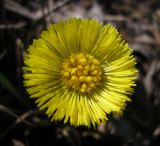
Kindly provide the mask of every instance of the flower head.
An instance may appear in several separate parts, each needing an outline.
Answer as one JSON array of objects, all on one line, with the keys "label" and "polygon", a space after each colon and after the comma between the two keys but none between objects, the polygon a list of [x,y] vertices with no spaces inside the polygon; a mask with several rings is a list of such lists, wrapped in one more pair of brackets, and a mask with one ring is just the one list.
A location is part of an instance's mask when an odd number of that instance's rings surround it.
[{"label": "flower head", "polygon": [[26,72],[24,75],[24,83],[31,98],[35,98],[36,102],[41,110],[45,109],[48,116],[53,120],[63,120],[65,124],[68,121],[72,125],[77,126],[84,125],[90,127],[91,125],[95,126],[101,122],[105,122],[107,119],[107,115],[112,112],[120,114],[126,105],[126,102],[131,99],[127,96],[132,93],[137,71],[135,67],[136,62],[134,57],[132,54],[133,50],[127,46],[129,45],[123,41],[116,28],[108,24],[104,26],[100,23],[93,19],[83,19],[74,18],[65,20],[49,26],[47,31],[44,31],[39,39],[35,40],[29,48],[24,60],[25,64],[23,68]]}]

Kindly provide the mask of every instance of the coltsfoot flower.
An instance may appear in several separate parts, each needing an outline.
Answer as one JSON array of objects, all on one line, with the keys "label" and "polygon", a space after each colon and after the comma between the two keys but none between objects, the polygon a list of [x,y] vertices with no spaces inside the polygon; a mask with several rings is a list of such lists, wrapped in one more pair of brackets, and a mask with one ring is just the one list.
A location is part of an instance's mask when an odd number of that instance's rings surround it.
[{"label": "coltsfoot flower", "polygon": [[134,57],[132,54],[133,50],[129,48],[127,43],[122,39],[116,28],[108,24],[103,27],[103,24],[93,19],[83,19],[73,18],[71,19],[65,20],[49,26],[47,31],[44,31],[39,39],[33,41],[33,43],[29,48],[24,60],[25,66],[23,68],[26,73],[24,75],[24,83],[31,98],[34,98],[40,110],[46,110],[46,114],[50,117],[52,121],[64,121],[64,124],[68,122],[72,125],[77,126],[83,125],[89,127],[93,125],[94,127],[102,122],[107,121],[107,117],[110,112],[120,114],[123,110],[125,108],[126,102],[130,100],[129,96],[133,91],[133,86],[135,86],[136,73],[137,71],[135,67],[136,62]]}]

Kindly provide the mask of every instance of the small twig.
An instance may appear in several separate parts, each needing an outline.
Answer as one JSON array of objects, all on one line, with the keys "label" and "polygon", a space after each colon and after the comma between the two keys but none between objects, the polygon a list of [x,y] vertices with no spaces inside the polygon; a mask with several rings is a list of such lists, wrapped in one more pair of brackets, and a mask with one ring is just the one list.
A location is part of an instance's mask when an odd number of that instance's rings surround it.
[{"label": "small twig", "polygon": [[107,21],[123,21],[121,22],[126,21],[127,21],[127,18],[125,16],[119,15],[114,16],[116,15],[108,15],[103,18],[103,19]]},{"label": "small twig", "polygon": [[152,80],[153,74],[154,74],[157,69],[158,71],[157,66],[157,60],[156,59],[154,60],[153,61],[149,70],[146,76],[146,78],[145,76],[143,83],[144,81],[144,86],[149,96],[151,93],[153,88],[152,84],[153,84]]},{"label": "small twig", "polygon": [[46,19],[45,11],[44,2],[45,1],[41,0],[41,5],[42,17],[44,24],[44,28],[48,27],[47,26]]},{"label": "small twig", "polygon": [[10,115],[15,118],[17,119],[5,130],[5,131],[0,134],[0,139],[4,137],[7,133],[19,124],[22,123],[26,124],[28,126],[32,126],[36,127],[43,126],[47,126],[50,124],[47,122],[43,123],[45,122],[43,122],[39,124],[33,123],[30,122],[26,120],[26,119],[32,115],[34,115],[42,112],[36,110],[34,111],[31,110],[26,112],[21,115],[20,116],[16,114],[10,109],[0,104],[0,111],[4,112]]},{"label": "small twig", "polygon": [[27,117],[31,115],[33,111],[29,111],[25,113],[20,116],[19,116],[13,112],[12,111],[12,110],[2,105],[0,105],[0,111],[2,111],[10,115],[15,118],[16,118],[16,121],[10,126],[2,133],[0,135],[0,139],[3,137],[12,129],[18,124],[22,122],[28,125],[32,125],[33,124],[25,120]]},{"label": "small twig", "polygon": [[41,19],[45,16],[46,16],[52,12],[55,11],[59,10],[59,9],[68,4],[72,2],[74,0],[68,0],[62,1],[58,3],[53,7],[51,8],[53,9],[49,9],[46,7],[44,7],[44,15],[43,12],[42,13],[41,9],[36,11],[37,12],[32,12],[25,7],[16,2],[12,0],[5,0],[5,8],[11,11],[26,17],[32,20],[36,21]]},{"label": "small twig", "polygon": [[37,126],[32,123],[27,121],[26,119],[33,114],[37,113],[37,111],[28,111],[24,113],[20,116],[19,116],[16,114],[10,109],[0,104],[0,111],[4,112],[10,115],[15,118],[17,119],[5,130],[5,131],[0,134],[0,139],[3,137],[12,129],[17,125],[21,123],[24,123],[29,126]]},{"label": "small twig", "polygon": [[[50,12],[52,12],[53,8],[54,5],[53,0],[48,0],[48,2],[47,6]],[[53,22],[53,13],[50,13],[49,15],[50,17],[50,21],[49,19],[50,23]]]},{"label": "small twig", "polygon": [[[20,121],[24,122],[25,124],[29,124],[30,125],[30,123],[26,121],[25,121],[26,118],[23,118],[27,116],[24,116],[24,114],[22,116],[19,117],[17,114],[15,114],[12,110],[0,104],[0,111],[2,111],[12,116],[12,117],[16,118],[17,120],[15,121],[16,124],[19,123]],[[28,114],[31,114],[33,111],[29,111],[25,113],[25,115],[26,115],[26,113],[29,113],[27,114],[29,116]]]},{"label": "small twig", "polygon": [[26,23],[24,22],[20,22],[16,24],[0,24],[0,29],[18,29],[22,28],[26,26]]}]

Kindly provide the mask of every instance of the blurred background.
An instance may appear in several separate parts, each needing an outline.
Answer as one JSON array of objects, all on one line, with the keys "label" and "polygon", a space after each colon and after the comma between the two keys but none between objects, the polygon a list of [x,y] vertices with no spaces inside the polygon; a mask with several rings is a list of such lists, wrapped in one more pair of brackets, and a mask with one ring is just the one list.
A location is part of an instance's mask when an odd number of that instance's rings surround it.
[{"label": "blurred background", "polygon": [[[0,0],[0,146],[58,146],[62,145],[69,146],[155,146],[160,146],[160,0]],[[119,117],[115,115],[110,115],[107,125],[102,124],[95,129],[88,129],[84,127],[75,128],[66,124],[55,122],[51,123],[44,113],[39,111],[36,107],[33,100],[31,100],[24,89],[22,81],[23,81],[21,68],[23,64],[23,55],[25,51],[32,42],[33,39],[39,37],[42,31],[50,24],[69,17],[94,18],[104,23],[104,24],[109,23],[117,27],[122,36],[134,50],[134,54],[137,59],[137,66],[139,70],[137,84],[134,95],[132,97],[132,102],[128,103],[123,116]]]}]

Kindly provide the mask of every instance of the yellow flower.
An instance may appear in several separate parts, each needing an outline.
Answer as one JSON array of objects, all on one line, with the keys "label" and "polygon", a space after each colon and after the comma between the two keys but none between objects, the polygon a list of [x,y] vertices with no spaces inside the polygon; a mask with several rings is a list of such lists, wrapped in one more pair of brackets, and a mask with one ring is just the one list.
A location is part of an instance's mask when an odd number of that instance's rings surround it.
[{"label": "yellow flower", "polygon": [[24,75],[24,83],[31,98],[35,98],[36,102],[41,110],[46,110],[46,114],[50,117],[52,121],[59,121],[63,120],[66,124],[68,121],[71,125],[78,126],[83,125],[89,127],[98,125],[102,122],[107,121],[107,117],[111,112],[120,114],[125,107],[127,101],[131,99],[127,96],[132,93],[137,71],[135,67],[136,62],[134,57],[132,54],[133,50],[129,48],[127,43],[122,39],[115,27],[108,25],[103,26],[103,24],[93,19],[83,19],[73,18],[71,19],[65,20],[49,26],[47,31],[44,31],[39,39],[33,41],[33,43],[29,48],[24,60],[26,66],[22,68],[26,72]]}]

